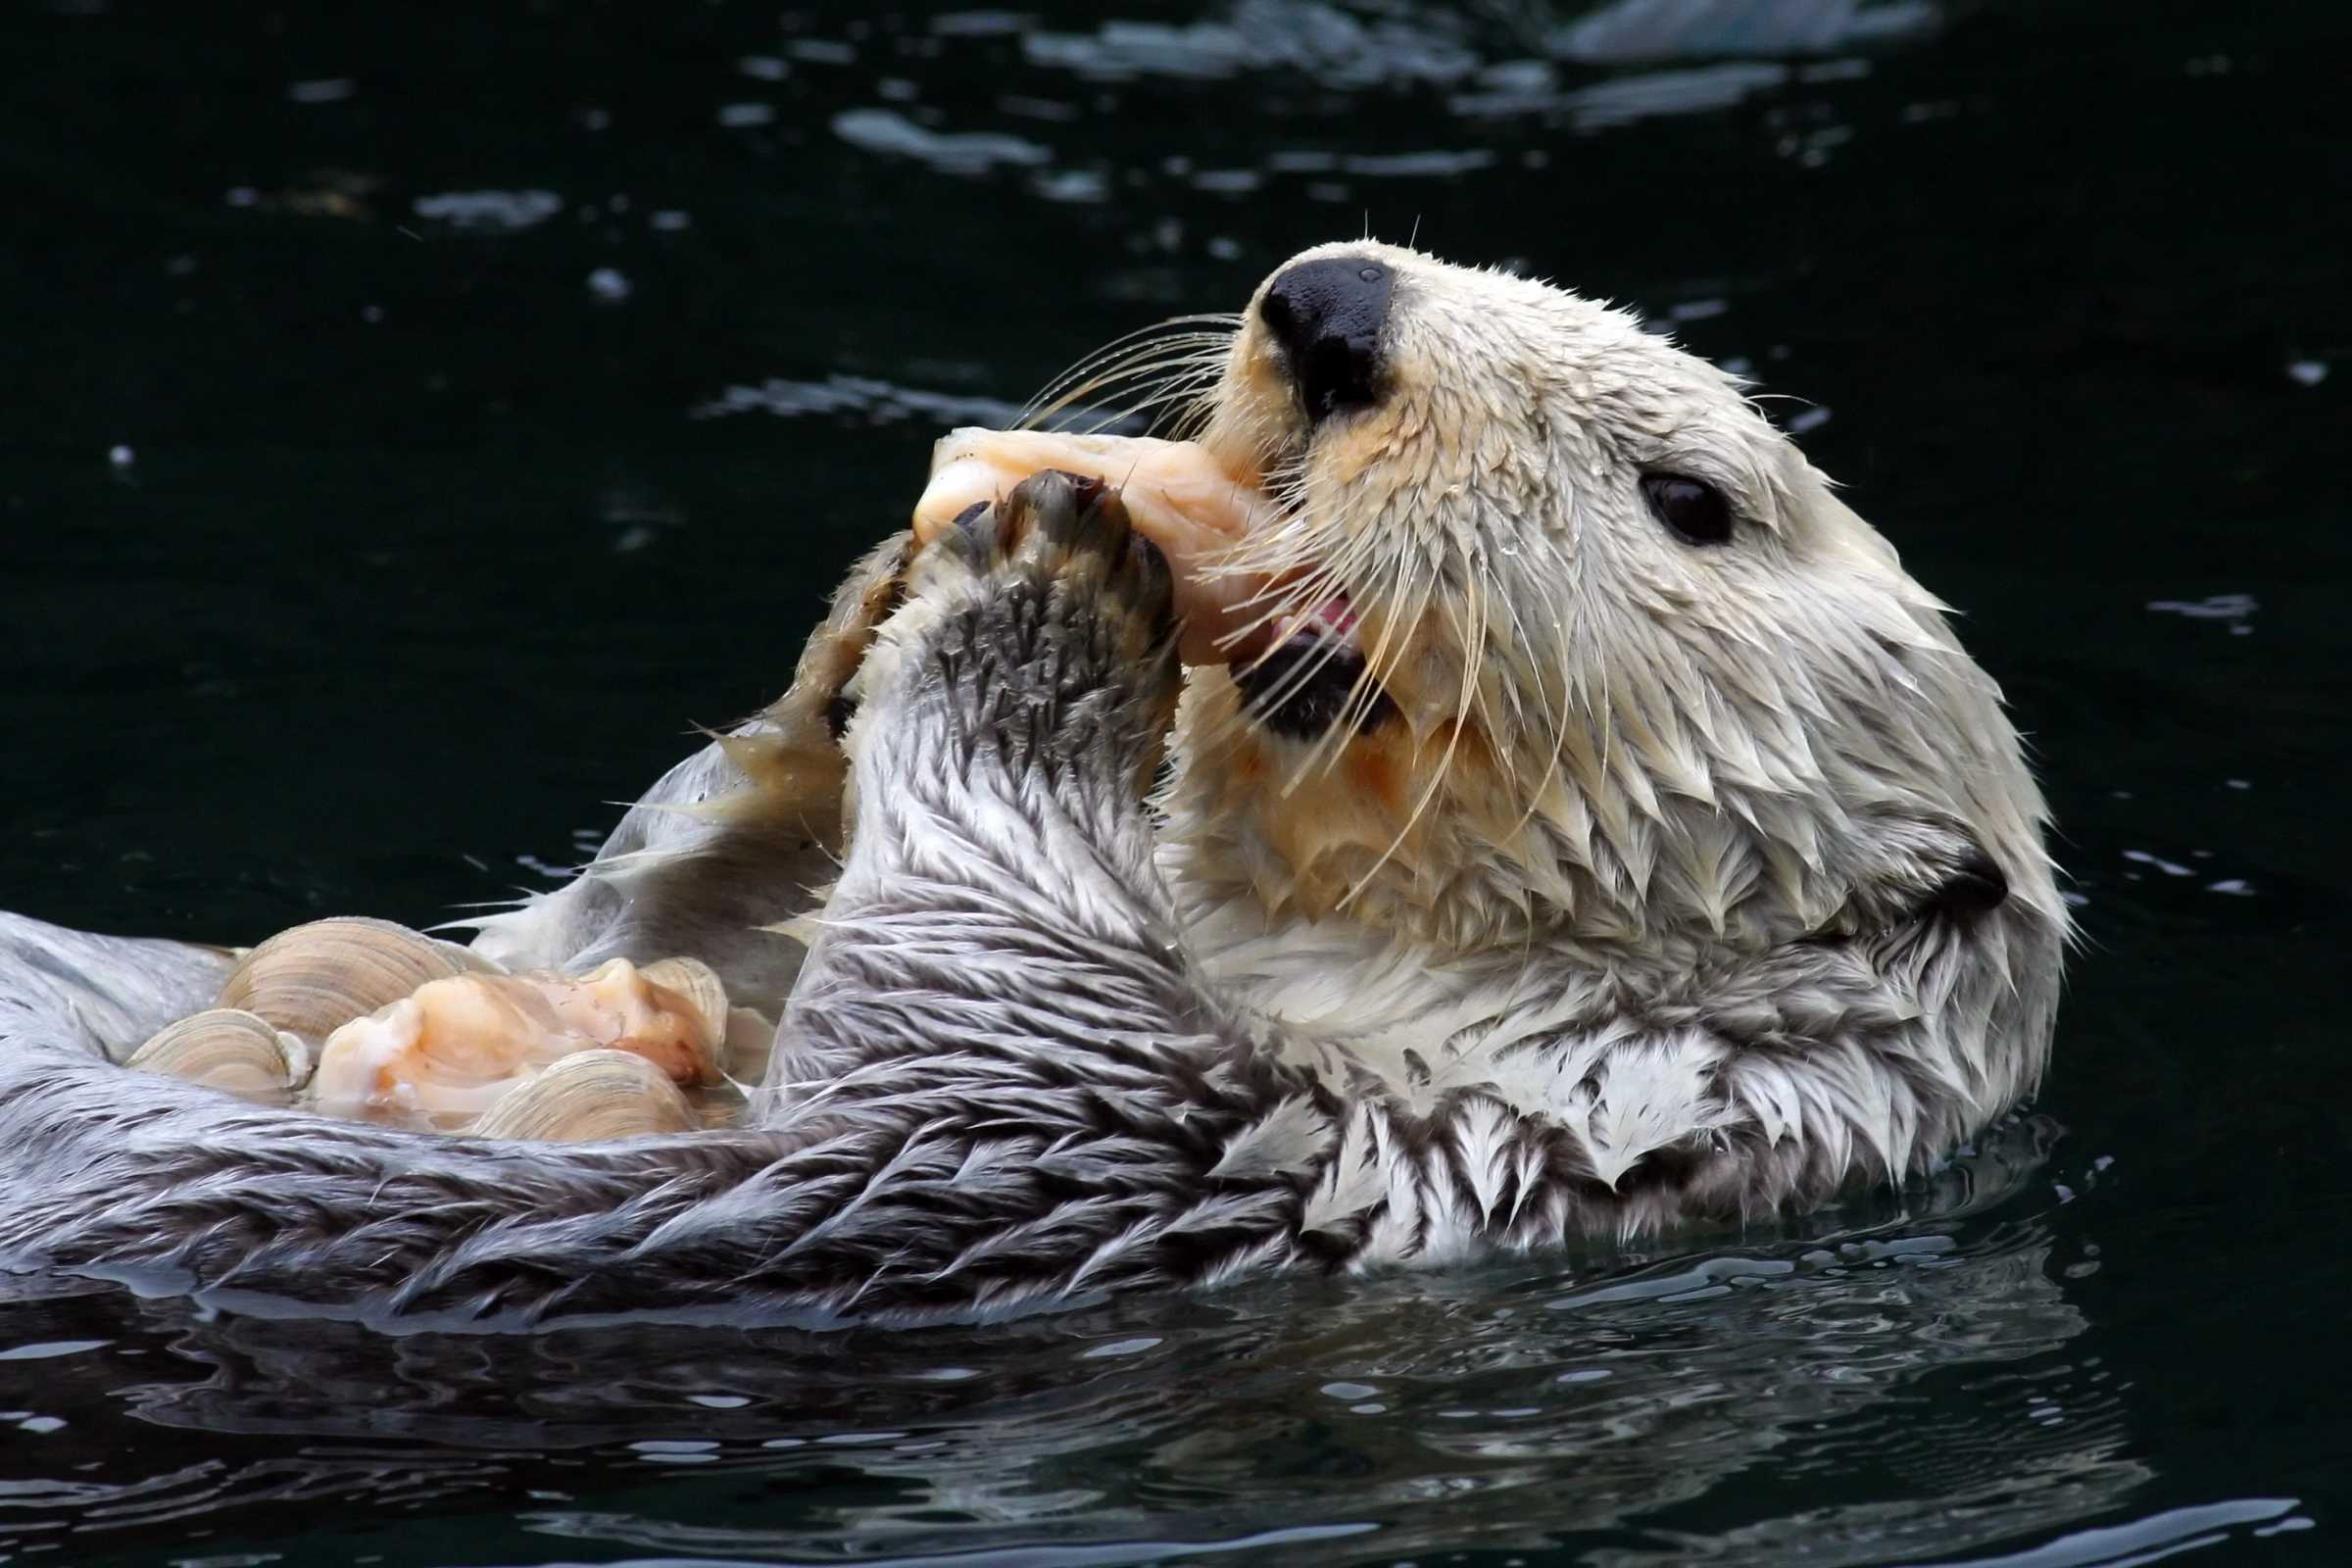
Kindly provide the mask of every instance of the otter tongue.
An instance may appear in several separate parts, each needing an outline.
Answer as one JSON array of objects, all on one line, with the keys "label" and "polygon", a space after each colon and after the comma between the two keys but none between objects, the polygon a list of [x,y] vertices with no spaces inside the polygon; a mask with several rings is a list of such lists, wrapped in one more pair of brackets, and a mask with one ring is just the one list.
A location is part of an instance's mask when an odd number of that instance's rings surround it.
[{"label": "otter tongue", "polygon": [[917,539],[927,542],[974,503],[993,503],[1026,477],[1050,467],[1097,477],[1117,488],[1133,525],[1162,551],[1173,572],[1177,611],[1185,619],[1181,653],[1188,663],[1223,662],[1232,656],[1220,642],[1252,618],[1249,604],[1264,581],[1215,568],[1215,563],[1273,511],[1270,502],[1250,480],[1229,470],[1200,444],[1137,437],[1092,436],[962,428],[935,443],[930,480],[912,514]]},{"label": "otter tongue", "polygon": [[[1226,646],[1221,662],[1239,665],[1258,662],[1273,650],[1316,645],[1328,641],[1352,642],[1358,618],[1347,594],[1341,591],[1301,612],[1268,618]],[[1241,625],[1250,625],[1248,616],[1239,616]]]},{"label": "otter tongue", "polygon": [[1312,635],[1318,637],[1347,637],[1352,634],[1358,618],[1347,594],[1341,591],[1321,603],[1294,628],[1292,635]]}]

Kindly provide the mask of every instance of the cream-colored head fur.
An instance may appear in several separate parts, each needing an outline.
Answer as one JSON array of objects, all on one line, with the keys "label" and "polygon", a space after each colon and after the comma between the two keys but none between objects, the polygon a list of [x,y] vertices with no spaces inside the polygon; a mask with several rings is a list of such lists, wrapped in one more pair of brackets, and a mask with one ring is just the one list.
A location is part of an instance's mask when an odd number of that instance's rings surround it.
[{"label": "cream-colored head fur", "polygon": [[[1990,858],[2014,899],[2059,929],[2065,918],[2041,843],[2042,806],[1992,683],[1953,640],[1940,607],[1728,374],[1643,329],[1634,317],[1539,282],[1378,244],[1349,241],[1293,259],[1362,258],[1395,273],[1370,404],[1312,419],[1254,297],[1206,404],[1203,441],[1237,470],[1261,473],[1285,514],[1243,543],[1236,566],[1284,583],[1270,612],[1296,615],[1344,593],[1367,665],[1350,714],[1318,737],[1287,738],[1246,717],[1240,689],[1222,669],[1196,670],[1180,722],[1171,816],[1194,875],[1246,888],[1278,915],[1340,915],[1456,951],[1545,936],[1674,953],[1772,948],[1814,932],[1855,934],[1895,920]],[[1725,544],[1687,544],[1653,515],[1642,479],[1665,472],[1704,480],[1728,498],[1737,522]],[[1358,732],[1379,694],[1396,712]]]}]

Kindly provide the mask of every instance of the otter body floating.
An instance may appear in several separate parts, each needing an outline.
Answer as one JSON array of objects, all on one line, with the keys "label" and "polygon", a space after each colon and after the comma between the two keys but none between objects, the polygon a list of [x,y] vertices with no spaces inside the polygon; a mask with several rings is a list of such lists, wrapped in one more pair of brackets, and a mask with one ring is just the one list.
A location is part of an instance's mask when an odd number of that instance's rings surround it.
[{"label": "otter body floating", "polygon": [[[2067,922],[2042,843],[2043,808],[1996,692],[1888,548],[1723,374],[1615,312],[1548,286],[1364,242],[1306,252],[1231,318],[1200,319],[1079,368],[1061,395],[1172,406],[1183,442],[959,432],[943,445],[915,534],[884,542],[851,573],[783,699],[657,782],[574,883],[484,921],[470,951],[339,922],[351,979],[324,984],[288,942],[250,954],[91,936],[0,915],[0,1259],[394,1320],[510,1325],[646,1308],[830,1322],[985,1316],[1284,1269],[1429,1263],[1773,1215],[1930,1171],[2034,1089],[2048,1055]],[[489,1013],[529,1078],[436,1113],[384,1063],[462,1057],[429,1042]],[[471,1136],[318,1114],[343,1038],[364,1086]],[[740,1082],[749,1100],[693,1102],[711,1079]]]}]

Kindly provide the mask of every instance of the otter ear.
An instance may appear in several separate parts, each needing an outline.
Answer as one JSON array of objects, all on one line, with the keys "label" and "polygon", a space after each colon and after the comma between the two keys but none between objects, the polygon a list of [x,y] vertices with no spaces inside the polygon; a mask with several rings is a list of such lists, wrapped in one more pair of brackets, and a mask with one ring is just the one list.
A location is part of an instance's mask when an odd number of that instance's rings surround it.
[{"label": "otter ear", "polygon": [[1878,852],[1839,910],[1817,934],[1828,940],[1891,933],[1931,918],[1972,922],[1999,906],[2011,895],[2008,876],[1984,846],[1981,836],[1957,817],[1939,815],[1886,824],[1873,838]]}]

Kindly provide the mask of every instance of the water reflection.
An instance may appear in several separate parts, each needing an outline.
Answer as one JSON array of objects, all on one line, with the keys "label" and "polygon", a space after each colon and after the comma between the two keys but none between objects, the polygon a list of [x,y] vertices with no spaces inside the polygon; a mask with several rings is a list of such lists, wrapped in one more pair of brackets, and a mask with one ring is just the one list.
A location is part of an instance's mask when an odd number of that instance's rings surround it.
[{"label": "water reflection", "polygon": [[[87,1297],[9,1308],[7,1338],[39,1346],[43,1407],[71,1413],[40,1441],[40,1474],[13,1496],[20,1532],[74,1522],[125,1544],[221,1513],[258,1538],[318,1526],[338,1508],[504,1508],[520,1537],[564,1537],[660,1554],[813,1558],[1070,1548],[1072,1562],[1151,1560],[1148,1545],[1218,1543],[1260,1561],[1309,1562],[1474,1545],[1531,1549],[1579,1541],[1597,1563],[1844,1561],[1936,1553],[2098,1510],[2145,1478],[2123,1452],[2126,1415],[2117,1382],[2071,1347],[2086,1326],[2039,1209],[2031,1127],[1983,1152],[1893,1223],[1575,1276],[1551,1268],[1286,1287],[964,1330],[831,1334],[644,1325],[517,1337],[381,1336],[349,1324],[197,1315],[181,1302]],[[1727,1478],[1767,1460],[1796,1499],[1820,1477],[1846,1502],[1790,1508],[1767,1488],[1739,1519],[1685,1517]],[[109,1330],[64,1346],[51,1323],[104,1312]]]},{"label": "water reflection", "polygon": [[1693,69],[1643,73],[1562,91],[1550,71],[1520,69],[1483,78],[1478,91],[1457,94],[1448,101],[1455,114],[1481,119],[1538,115],[1567,118],[1574,129],[1588,131],[1630,124],[1653,116],[1693,114],[1730,108],[1754,95],[1791,80],[1788,68],[1765,63],[1730,63]]},{"label": "water reflection", "polygon": [[845,111],[832,118],[832,131],[844,141],[863,151],[906,157],[949,174],[981,174],[998,166],[1033,167],[1053,162],[1054,154],[1051,148],[1015,135],[973,131],[944,132],[927,129],[895,111],[878,107]]},{"label": "water reflection", "polygon": [[516,191],[491,190],[449,192],[416,197],[411,208],[417,218],[446,222],[457,228],[480,228],[514,231],[529,228],[562,213],[564,205],[563,198],[551,191],[533,189]]},{"label": "water reflection", "polygon": [[1099,80],[1123,80],[1146,74],[1190,78],[1220,78],[1255,71],[1296,71],[1326,86],[1340,90],[1417,82],[1450,83],[1475,71],[1480,57],[1462,42],[1463,23],[1452,10],[1435,7],[1397,8],[1391,15],[1365,18],[1315,0],[1239,0],[1223,19],[1180,24],[1120,20],[1102,22],[1091,34],[1034,30],[1022,34],[1022,53],[1033,64]]},{"label": "water reflection", "polygon": [[1592,63],[1635,63],[1676,58],[1829,54],[1855,48],[1915,41],[1930,35],[1943,21],[1943,7],[1933,0],[1616,0],[1549,29],[1545,42],[1562,57]]},{"label": "water reflection", "polygon": [[832,418],[855,417],[878,423],[919,418],[942,428],[959,424],[1008,425],[1021,417],[1020,406],[999,399],[963,396],[897,385],[872,378],[835,374],[818,381],[797,381],[774,376],[757,385],[729,385],[716,397],[691,411],[689,417],[711,418],[755,412],[785,417],[819,416]]},{"label": "water reflection", "polygon": [[[955,37],[1015,32],[1027,62],[1098,81],[1126,81],[1145,76],[1214,80],[1257,72],[1295,72],[1334,90],[1456,85],[1476,75],[1519,69],[1494,57],[1514,52],[1591,66],[1615,67],[1688,60],[1775,59],[1828,55],[1914,42],[1932,35],[1944,17],[1935,0],[1621,0],[1594,7],[1394,5],[1346,7],[1317,0],[1238,0],[1198,21],[1105,20],[1085,32],[1021,27],[1011,15],[983,13],[934,20],[935,30]],[[1003,28],[972,24],[979,18],[1002,19]]]}]

